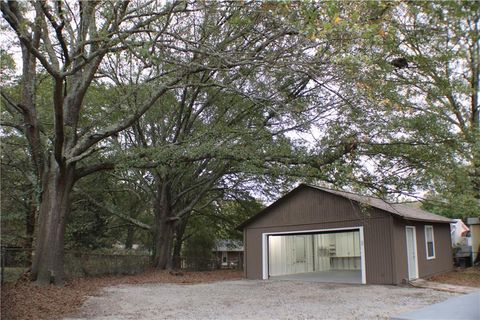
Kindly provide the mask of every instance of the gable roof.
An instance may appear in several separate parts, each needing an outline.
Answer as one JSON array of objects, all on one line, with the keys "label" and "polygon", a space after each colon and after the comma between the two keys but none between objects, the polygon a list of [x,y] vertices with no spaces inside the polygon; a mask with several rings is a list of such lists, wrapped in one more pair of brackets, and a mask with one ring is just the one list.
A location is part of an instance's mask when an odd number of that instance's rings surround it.
[{"label": "gable roof", "polygon": [[387,212],[402,219],[420,221],[442,223],[450,223],[453,221],[446,217],[431,213],[421,209],[417,208],[405,203],[389,203],[382,199],[376,197],[366,196],[344,191],[330,189],[322,187],[305,184],[300,184],[299,186],[261,211],[256,215],[247,220],[237,227],[237,229],[242,229],[255,220],[264,215],[268,212],[270,208],[277,205],[285,199],[303,188],[309,188],[318,190],[342,197],[356,202],[365,205],[377,208]]},{"label": "gable roof", "polygon": [[215,245],[212,251],[216,252],[227,251],[244,251],[244,249],[242,241],[236,240],[218,240],[220,241],[216,241]]}]

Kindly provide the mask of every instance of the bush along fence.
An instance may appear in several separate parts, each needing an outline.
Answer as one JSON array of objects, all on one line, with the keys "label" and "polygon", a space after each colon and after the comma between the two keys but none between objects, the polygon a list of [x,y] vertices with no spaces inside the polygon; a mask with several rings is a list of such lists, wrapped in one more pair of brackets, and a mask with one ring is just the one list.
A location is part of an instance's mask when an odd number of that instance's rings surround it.
[{"label": "bush along fence", "polygon": [[119,275],[134,274],[143,272],[151,266],[151,256],[146,254],[134,254],[130,253],[126,254],[110,254],[100,253],[78,252],[73,251],[71,252],[66,252],[65,259],[65,271],[68,277],[74,277],[109,275]]},{"label": "bush along fence", "polygon": [[[65,251],[65,272],[67,277],[71,278],[75,277],[107,275],[128,274],[134,274],[142,272],[151,267],[151,255],[147,254],[137,254],[133,253],[119,254],[98,253],[75,251]],[[7,247],[1,246],[1,283],[14,281],[30,268],[32,257],[32,249],[28,248],[14,247]]]},{"label": "bush along fence", "polygon": [[[152,267],[152,256],[148,254],[138,254],[129,252],[121,254],[117,253],[104,253],[73,251],[65,251],[65,273],[68,278],[88,276],[115,275],[123,275],[140,273]],[[9,247],[1,246],[1,282],[11,282],[16,280],[26,271],[30,268],[32,257],[32,249],[19,247]],[[241,269],[242,264],[231,266],[223,266],[220,259],[213,259],[201,257],[181,257],[174,264],[176,268],[188,271],[210,271],[224,268],[235,269]]]}]

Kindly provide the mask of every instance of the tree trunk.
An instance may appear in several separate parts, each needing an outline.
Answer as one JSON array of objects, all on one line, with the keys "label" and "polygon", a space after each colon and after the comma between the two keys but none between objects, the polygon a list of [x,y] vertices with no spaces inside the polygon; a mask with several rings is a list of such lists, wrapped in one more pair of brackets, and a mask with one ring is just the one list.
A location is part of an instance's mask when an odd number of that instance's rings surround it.
[{"label": "tree trunk", "polygon": [[187,224],[188,219],[185,218],[180,221],[176,226],[175,237],[175,241],[173,249],[173,262],[172,264],[174,269],[180,269],[181,267],[181,250],[183,242],[183,238]]},{"label": "tree trunk", "polygon": [[132,249],[134,236],[135,228],[134,230],[134,225],[130,224],[127,227],[127,233],[125,243],[125,249]]},{"label": "tree trunk", "polygon": [[168,219],[171,217],[170,196],[170,188],[168,184],[161,181],[157,177],[156,188],[156,193],[154,206],[155,220],[155,232],[154,239],[155,243],[154,266],[159,269],[164,269],[171,268],[171,258],[174,229],[174,224]]},{"label": "tree trunk", "polygon": [[172,267],[171,254],[172,256],[172,245],[173,229],[171,223],[161,222],[157,224],[155,239],[155,249],[154,266],[158,269],[171,269]]},{"label": "tree trunk", "polygon": [[27,214],[25,218],[26,236],[25,242],[24,245],[25,248],[32,248],[33,246],[33,241],[35,225],[36,212],[37,208],[34,201],[32,200],[33,201],[28,203],[28,210]]},{"label": "tree trunk", "polygon": [[38,227],[35,252],[32,268],[32,278],[41,284],[45,284],[52,283],[58,285],[62,285],[64,281],[64,240],[66,221],[66,217],[69,211],[69,198],[72,188],[74,180],[74,166],[67,166],[59,167],[53,156],[49,158],[43,173],[42,182],[42,192],[41,196],[38,220]]},{"label": "tree trunk", "polygon": [[27,257],[27,261],[29,266],[31,267],[32,260],[34,232],[35,230],[35,221],[37,208],[35,199],[36,193],[33,191],[31,197],[27,204],[25,220],[25,240],[23,246],[29,253]]}]

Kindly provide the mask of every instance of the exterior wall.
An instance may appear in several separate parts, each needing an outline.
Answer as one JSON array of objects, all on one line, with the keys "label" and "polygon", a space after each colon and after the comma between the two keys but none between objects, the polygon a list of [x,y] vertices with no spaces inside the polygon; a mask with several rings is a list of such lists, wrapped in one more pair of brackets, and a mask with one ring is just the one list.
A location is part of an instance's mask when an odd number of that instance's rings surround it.
[{"label": "exterior wall", "polygon": [[251,222],[244,230],[245,260],[245,274],[248,279],[262,279],[262,233],[312,230],[321,229],[343,228],[364,226],[364,238],[366,281],[370,284],[387,284],[396,283],[393,271],[393,263],[392,256],[393,244],[391,234],[391,215],[376,208],[362,208],[356,202],[318,190],[307,188],[301,188],[282,199],[268,209],[268,213]]},{"label": "exterior wall", "polygon": [[476,261],[479,254],[480,248],[480,224],[470,224],[469,227],[471,232],[472,246],[472,263]]},{"label": "exterior wall", "polygon": [[[396,271],[395,283],[403,283],[408,277],[406,242],[406,235],[405,226],[415,226],[417,245],[418,265],[419,277],[426,277],[443,272],[449,271],[453,269],[453,262],[451,241],[450,226],[448,223],[435,223],[412,221],[407,221],[396,218],[393,219],[394,233],[395,263],[394,267]],[[425,225],[429,225],[433,226],[434,234],[435,258],[427,261],[426,252]]]}]

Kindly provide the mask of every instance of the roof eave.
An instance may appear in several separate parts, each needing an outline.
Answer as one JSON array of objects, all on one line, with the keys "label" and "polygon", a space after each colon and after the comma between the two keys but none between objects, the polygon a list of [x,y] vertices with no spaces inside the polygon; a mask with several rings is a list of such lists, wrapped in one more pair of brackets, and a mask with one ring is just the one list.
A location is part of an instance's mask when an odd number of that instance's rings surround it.
[{"label": "roof eave", "polygon": [[424,222],[437,223],[452,223],[455,221],[451,220],[439,220],[427,219],[415,218],[404,216],[398,214],[394,214],[397,216],[405,220],[416,221]]}]

